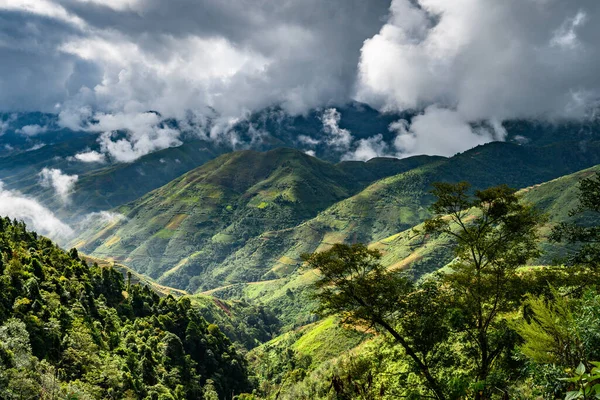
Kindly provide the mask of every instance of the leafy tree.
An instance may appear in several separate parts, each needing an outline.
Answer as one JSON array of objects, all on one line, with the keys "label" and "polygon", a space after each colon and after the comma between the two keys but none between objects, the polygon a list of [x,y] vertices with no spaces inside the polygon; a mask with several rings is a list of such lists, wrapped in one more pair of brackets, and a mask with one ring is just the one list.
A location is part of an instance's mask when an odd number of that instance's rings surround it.
[{"label": "leafy tree", "polygon": [[318,270],[318,279],[314,285],[321,315],[342,314],[346,322],[354,324],[367,324],[387,331],[404,350],[424,379],[427,387],[437,399],[454,398],[460,395],[461,385],[444,375],[443,368],[453,361],[452,350],[446,345],[450,340],[458,341],[466,369],[470,375],[475,399],[488,398],[492,386],[507,387],[510,379],[497,374],[501,356],[512,349],[516,336],[502,317],[504,313],[517,310],[522,301],[523,288],[516,270],[531,258],[540,255],[537,246],[537,226],[544,219],[535,209],[519,202],[514,190],[502,185],[470,194],[470,186],[466,183],[436,183],[433,192],[437,199],[432,206],[433,217],[424,223],[424,235],[450,235],[455,241],[455,259],[447,272],[418,284],[413,283],[400,271],[386,269],[379,262],[381,254],[360,244],[350,245],[334,245],[329,251],[304,256],[307,266]]},{"label": "leafy tree", "polygon": [[[514,334],[500,315],[516,309],[520,302],[521,293],[515,290],[514,282],[518,280],[517,268],[524,266],[529,259],[539,256],[537,227],[543,220],[543,216],[532,207],[520,203],[514,190],[504,185],[470,193],[470,185],[465,182],[455,184],[445,183],[435,183],[433,193],[437,198],[431,208],[435,216],[424,223],[424,234],[449,234],[455,241],[455,259],[451,264],[449,273],[441,275],[441,284],[449,295],[448,307],[452,310],[451,324],[453,331],[461,334],[466,353],[470,354],[475,363],[475,399],[488,398],[491,385],[486,382],[493,372],[501,354],[512,348]],[[499,382],[504,385],[509,382]]]},{"label": "leafy tree", "polygon": [[426,285],[423,291],[415,291],[415,285],[400,271],[389,271],[380,264],[380,253],[361,244],[348,245],[336,244],[328,251],[302,256],[308,266],[319,271],[319,276],[314,286],[316,290],[314,297],[319,301],[318,314],[323,315],[342,314],[345,323],[356,325],[364,324],[387,331],[399,345],[401,345],[425,379],[427,386],[437,399],[446,399],[443,386],[432,365],[435,361],[436,346],[446,337],[446,331],[437,324],[443,317],[445,307],[437,302],[440,297],[433,294],[437,289],[432,285]]},{"label": "leafy tree", "polygon": [[245,360],[217,325],[210,325],[188,299],[161,298],[146,286],[126,283],[121,273],[110,267],[90,266],[75,249],[65,253],[47,239],[27,231],[25,224],[0,217],[0,256],[3,268],[0,278],[0,399],[42,398],[113,399],[197,399],[202,397],[202,388],[210,379],[220,398],[249,390]]}]

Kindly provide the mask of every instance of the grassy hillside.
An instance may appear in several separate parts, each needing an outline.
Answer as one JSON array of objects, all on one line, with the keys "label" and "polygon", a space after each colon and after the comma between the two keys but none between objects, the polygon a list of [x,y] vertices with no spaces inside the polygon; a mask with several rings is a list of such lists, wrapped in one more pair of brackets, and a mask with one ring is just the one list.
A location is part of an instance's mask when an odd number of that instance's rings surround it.
[{"label": "grassy hillside", "polygon": [[228,256],[265,231],[277,231],[294,227],[335,203],[352,195],[374,180],[386,175],[392,175],[425,164],[439,161],[439,157],[415,157],[404,160],[388,159],[373,160],[367,163],[344,163],[333,165],[292,149],[278,149],[264,153],[244,151],[224,155],[188,173],[138,200],[116,210],[126,216],[125,220],[106,225],[92,226],[74,245],[95,256],[113,258],[168,285],[192,290],[221,286],[221,282],[252,281],[266,279],[264,267],[250,270],[213,270]]},{"label": "grassy hillside", "polygon": [[[249,301],[260,302],[281,313],[281,318],[288,323],[287,328],[297,327],[250,352],[249,360],[254,371],[261,378],[259,388],[266,393],[273,392],[273,388],[281,392],[281,398],[294,398],[297,388],[327,392],[328,377],[335,375],[341,369],[351,369],[370,359],[369,368],[392,374],[409,373],[405,357],[401,350],[386,343],[383,337],[344,331],[332,317],[312,323],[310,311],[313,306],[306,295],[307,287],[317,276],[311,271],[304,271],[289,278],[281,278],[274,281],[235,285],[212,291],[214,295],[226,297],[241,296]],[[517,193],[522,201],[532,204],[548,215],[548,221],[540,228],[543,253],[541,259],[531,260],[531,265],[545,265],[557,257],[563,256],[571,249],[563,244],[548,243],[546,235],[555,224],[574,220],[568,212],[578,204],[578,183],[581,179],[600,172],[600,165],[523,189]],[[383,254],[382,263],[390,268],[400,268],[411,272],[415,278],[440,269],[452,261],[453,240],[448,237],[424,238],[409,229],[370,244],[370,248],[379,249]],[[335,353],[319,352],[321,341],[323,337],[335,338],[327,342],[337,349]],[[587,224],[599,224],[598,220],[586,215],[583,222]],[[328,331],[334,327],[340,331]],[[308,325],[300,326],[303,320]],[[322,336],[318,332],[328,332]]]},{"label": "grassy hillside", "polygon": [[[265,305],[274,311],[282,321],[285,329],[296,328],[314,320],[311,311],[313,306],[304,289],[317,277],[310,271],[299,270],[300,262],[297,258],[295,263],[288,262],[288,273],[275,280],[245,284],[228,285],[211,291],[212,295],[226,299],[241,298],[253,303]],[[451,238],[442,236],[425,240],[414,232],[412,226],[391,235],[366,242],[383,253],[382,263],[391,268],[400,268],[409,272],[415,279],[441,268],[453,259]],[[560,257],[564,257],[568,251],[573,250],[570,246],[552,244],[547,241],[546,236],[554,224],[571,220],[567,212],[577,204],[578,183],[581,178],[600,170],[600,165],[520,190],[519,194],[524,201],[533,204],[549,216],[548,223],[541,228],[542,239],[540,245],[543,251],[542,258],[531,261],[532,265],[545,265]],[[277,251],[299,254],[317,249],[324,249],[334,241],[326,242],[319,241],[320,235],[315,233],[315,239],[312,243],[308,240],[297,240],[292,248],[280,247]],[[278,240],[284,235],[302,234],[306,225],[323,217],[326,211],[310,222],[284,232],[264,234]],[[274,265],[273,270],[283,272],[281,265],[285,256],[292,260],[291,256],[285,255],[273,261],[265,256],[265,265]],[[253,260],[250,255],[246,261]],[[259,250],[267,247],[262,245]],[[418,230],[421,225],[415,225]]]},{"label": "grassy hillside", "polygon": [[[133,203],[117,209],[128,218],[108,226],[95,226],[83,234],[75,245],[96,256],[111,257],[168,285],[192,291],[207,290],[236,283],[271,280],[289,276],[297,269],[301,254],[321,250],[336,242],[377,242],[417,225],[429,215],[428,208],[430,183],[437,181],[470,181],[476,189],[505,183],[518,189],[540,183],[600,163],[599,143],[589,143],[587,152],[579,152],[579,143],[564,143],[540,147],[529,147],[506,143],[491,143],[449,158],[418,158],[403,160],[382,159],[364,163],[342,163],[334,166],[291,149],[281,149],[265,153],[246,151],[225,155],[189,173]],[[386,173],[395,173],[404,169],[401,173],[378,180],[361,191],[361,185]]]},{"label": "grassy hillside", "polygon": [[[504,143],[491,143],[463,153],[449,159],[427,164],[404,173],[377,181],[359,193],[333,205],[314,218],[293,228],[266,232],[250,241],[242,248],[227,258],[215,271],[216,277],[224,277],[227,271],[243,271],[259,269],[269,269],[271,278],[287,276],[300,265],[300,255],[328,248],[331,244],[341,242],[352,243],[357,242],[370,243],[382,240],[413,227],[429,216],[428,206],[431,201],[429,193],[431,183],[437,181],[455,182],[465,180],[472,183],[475,189],[505,183],[517,189],[540,183],[590,166],[600,162],[600,153],[590,151],[586,154],[577,153],[577,143],[556,145],[537,148]],[[230,283],[234,277],[240,282],[243,275],[228,275]]]}]

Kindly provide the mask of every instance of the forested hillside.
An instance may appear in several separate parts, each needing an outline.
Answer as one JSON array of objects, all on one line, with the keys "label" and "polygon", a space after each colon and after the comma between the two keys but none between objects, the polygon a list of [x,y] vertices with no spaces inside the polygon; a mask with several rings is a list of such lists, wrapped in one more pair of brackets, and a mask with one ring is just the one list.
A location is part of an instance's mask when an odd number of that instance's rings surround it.
[{"label": "forested hillside", "polygon": [[76,250],[66,253],[47,239],[27,230],[24,224],[1,218],[0,226],[0,399],[48,398],[90,399],[94,398],[131,399],[171,399],[230,398],[233,394],[249,390],[246,360],[216,325],[208,323],[188,298],[161,297],[146,286],[124,280],[122,273],[112,268],[89,265],[79,257]]}]

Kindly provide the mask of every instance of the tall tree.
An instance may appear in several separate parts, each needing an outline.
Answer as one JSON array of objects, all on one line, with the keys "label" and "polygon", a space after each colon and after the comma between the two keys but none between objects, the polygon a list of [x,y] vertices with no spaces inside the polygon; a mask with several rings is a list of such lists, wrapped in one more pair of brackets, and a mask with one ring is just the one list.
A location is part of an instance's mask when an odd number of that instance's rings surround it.
[{"label": "tall tree", "polygon": [[447,340],[459,340],[468,363],[467,367],[477,399],[488,398],[492,385],[490,379],[503,352],[512,349],[515,335],[501,317],[505,312],[517,310],[523,299],[523,285],[516,271],[531,258],[540,255],[537,246],[537,226],[543,219],[539,212],[519,202],[514,190],[501,186],[471,193],[468,183],[453,184],[436,183],[433,192],[437,199],[432,206],[433,217],[425,222],[422,234],[428,235],[450,235],[455,241],[455,258],[448,271],[416,285],[401,271],[387,269],[380,264],[380,253],[360,244],[350,245],[335,244],[329,251],[304,256],[307,265],[319,272],[315,285],[315,298],[320,301],[318,311],[321,315],[341,314],[347,322],[354,324],[367,324],[387,331],[404,350],[422,376],[429,391],[436,399],[455,398],[461,395],[452,391],[453,384],[443,376],[440,352],[448,351]]},{"label": "tall tree", "polygon": [[379,262],[381,255],[378,251],[371,250],[362,244],[347,245],[337,244],[327,251],[303,256],[308,266],[319,271],[319,277],[314,286],[316,290],[314,295],[320,304],[317,311],[321,316],[342,314],[345,323],[356,325],[367,325],[387,331],[393,338],[395,342],[402,346],[426,382],[427,387],[438,400],[446,399],[443,385],[435,372],[435,352],[437,345],[446,337],[446,331],[439,326],[445,308],[437,301],[441,298],[434,293],[438,288],[434,285],[424,285],[423,291],[415,291],[415,285],[402,272],[386,270]]},{"label": "tall tree", "polygon": [[451,329],[462,336],[465,350],[470,353],[475,364],[474,375],[475,399],[488,398],[491,386],[488,381],[501,354],[512,347],[513,332],[500,316],[504,313],[516,309],[520,303],[520,293],[515,293],[515,282],[518,278],[516,271],[531,258],[539,256],[537,226],[543,219],[542,215],[532,207],[520,203],[513,189],[503,186],[494,187],[471,194],[470,185],[465,182],[455,184],[445,183],[435,183],[433,193],[437,198],[431,208],[435,216],[424,223],[424,234],[440,234],[452,236],[455,242],[455,259],[451,264],[449,273],[441,275],[441,284],[449,295],[448,306],[452,311]]}]

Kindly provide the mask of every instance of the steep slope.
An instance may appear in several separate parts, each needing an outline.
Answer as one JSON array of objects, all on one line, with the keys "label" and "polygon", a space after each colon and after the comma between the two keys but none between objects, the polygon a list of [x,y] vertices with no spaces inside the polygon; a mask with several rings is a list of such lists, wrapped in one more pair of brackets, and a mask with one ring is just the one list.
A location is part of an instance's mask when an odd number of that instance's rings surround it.
[{"label": "steep slope", "polygon": [[[285,277],[270,281],[234,284],[213,290],[209,294],[222,298],[239,298],[255,304],[263,304],[273,310],[282,320],[285,327],[289,328],[301,326],[312,321],[311,312],[313,306],[306,294],[306,288],[316,277],[312,271],[298,271]],[[542,256],[536,260],[531,260],[531,265],[546,265],[565,256],[570,251],[575,250],[574,246],[551,243],[546,239],[551,227],[560,222],[575,222],[568,212],[578,204],[578,181],[594,173],[600,173],[600,164],[594,167],[526,188],[517,193],[524,202],[532,204],[548,216],[548,221],[540,228]],[[424,239],[413,231],[412,227],[403,231],[377,241],[371,242],[369,246],[382,252],[382,262],[386,267],[404,269],[417,279],[428,273],[438,270],[453,260],[452,237],[444,236]],[[585,223],[600,223],[600,222],[585,215]],[[415,229],[421,229],[422,225],[417,225]]]},{"label": "steep slope", "polygon": [[291,229],[266,232],[260,236],[251,240],[242,248],[225,260],[213,273],[216,281],[231,282],[243,282],[246,275],[244,271],[257,269],[270,270],[272,278],[283,277],[296,269],[300,264],[300,254],[323,250],[335,242],[359,242],[370,243],[384,239],[417,225],[429,215],[428,206],[432,199],[429,193],[431,183],[437,181],[455,182],[465,180],[471,183],[476,189],[505,183],[516,188],[522,188],[549,180],[590,166],[600,162],[599,143],[592,143],[587,153],[579,152],[577,143],[555,145],[538,148],[521,146],[505,143],[489,143],[451,158],[422,166],[401,174],[377,181],[356,195],[335,204],[314,218]]},{"label": "steep slope", "polygon": [[[207,272],[250,239],[266,231],[287,229],[315,216],[318,212],[337,202],[352,195],[374,180],[386,175],[391,175],[441,159],[437,157],[415,157],[404,160],[378,159],[365,163],[344,163],[333,165],[292,149],[278,149],[264,153],[244,151],[224,155],[185,175],[132,203],[117,209],[127,218],[107,226],[100,224],[89,229],[75,245],[95,256],[112,257],[171,286],[193,290],[199,287],[218,286],[221,282],[208,283],[209,276]],[[251,271],[244,271],[248,280],[259,280],[265,272],[261,267]]]},{"label": "steep slope", "polygon": [[27,230],[23,223],[0,217],[0,390],[0,399],[39,398],[41,393],[54,398],[78,398],[85,399],[116,398],[120,399],[165,398],[197,399],[202,397],[202,388],[209,378],[213,381],[221,398],[250,389],[244,359],[217,326],[206,321],[189,298],[176,299],[170,296],[161,298],[146,286],[126,284],[119,272],[111,268],[86,264],[75,251],[65,252],[47,239]]}]

